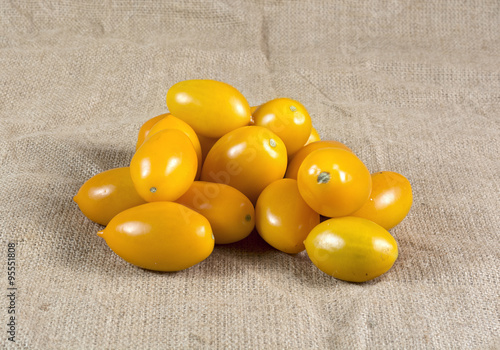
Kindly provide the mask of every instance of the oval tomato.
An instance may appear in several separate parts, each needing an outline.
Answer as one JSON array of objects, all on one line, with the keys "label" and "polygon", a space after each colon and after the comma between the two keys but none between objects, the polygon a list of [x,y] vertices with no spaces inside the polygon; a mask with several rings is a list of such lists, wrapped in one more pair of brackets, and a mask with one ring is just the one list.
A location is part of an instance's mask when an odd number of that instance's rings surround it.
[{"label": "oval tomato", "polygon": [[252,116],[254,120],[255,125],[266,127],[278,135],[283,141],[287,149],[288,155],[291,155],[299,150],[307,141],[311,133],[312,125],[311,119],[307,111],[303,105],[297,101],[286,98],[279,98],[267,102],[258,107]]},{"label": "oval tomato", "polygon": [[286,148],[282,140],[270,130],[260,126],[246,126],[229,132],[217,141],[208,154],[202,169],[201,180],[227,184],[237,189],[255,203],[260,193],[267,185],[276,180],[282,178],[286,170],[287,160]]},{"label": "oval tomato", "polygon": [[379,276],[386,272],[392,267],[398,256],[398,248],[397,243],[390,233],[380,226],[366,219],[354,217],[343,217],[328,220],[321,223],[312,230],[305,241],[305,245],[309,258],[322,271],[338,279],[353,282],[362,282],[370,280]]},{"label": "oval tomato", "polygon": [[154,201],[173,201],[180,197],[191,185],[195,178],[198,166],[197,156],[191,141],[183,132],[173,129],[166,129],[158,132],[150,136],[138,150],[133,157],[130,164],[130,168],[132,180],[137,191],[142,198],[149,202]]},{"label": "oval tomato", "polygon": [[200,142],[197,135],[191,126],[190,126],[185,122],[178,118],[170,114],[169,114],[156,123],[150,130],[148,136],[151,136],[158,132],[162,130],[173,129],[181,131],[190,139],[196,152],[198,160],[198,169],[196,177],[197,179],[201,175],[202,157],[202,150]]},{"label": "oval tomato", "polygon": [[175,201],[194,210],[208,219],[215,237],[215,244],[225,244],[237,242],[247,237],[252,231],[255,225],[255,213],[253,205],[247,197],[235,188],[224,184],[200,181],[195,181],[185,194]]},{"label": "oval tomato", "polygon": [[340,142],[331,140],[325,141],[317,141],[310,144],[306,145],[293,155],[289,163],[286,174],[287,178],[297,179],[297,175],[299,168],[303,161],[308,155],[314,151],[319,149],[330,148],[337,148],[344,149],[348,151],[353,152],[347,146]]},{"label": "oval tomato", "polygon": [[365,165],[352,153],[343,149],[335,148],[316,149],[305,158],[300,167],[298,173],[298,186],[300,193],[308,205],[321,215],[329,217],[336,217],[349,215],[360,208],[368,199],[371,191],[371,177],[369,172]]},{"label": "oval tomato", "polygon": [[372,191],[368,201],[358,210],[350,215],[368,219],[378,224],[388,230],[394,227],[402,221],[407,215],[412,205],[413,199],[411,185],[409,181],[402,175],[395,172],[385,171],[372,174]]},{"label": "oval tomato", "polygon": [[236,89],[228,84],[212,80],[187,80],[175,84],[167,91],[166,102],[169,110],[172,114],[188,123],[197,133],[209,137],[220,137],[230,131],[240,127],[248,125],[250,121],[250,107],[242,94]]},{"label": "oval tomato", "polygon": [[146,203],[139,195],[136,190],[131,179],[129,167],[122,167],[105,171],[98,174],[89,179],[82,185],[77,194],[73,199],[78,205],[83,214],[91,220],[102,225],[107,225],[110,220],[117,214],[126,209]]},{"label": "oval tomato", "polygon": [[123,211],[113,218],[105,229],[97,233],[105,240],[108,246],[119,256],[126,261],[142,268],[158,271],[179,271],[192,266],[204,260],[212,253],[214,246],[214,240],[210,224],[206,218],[181,204],[169,202],[157,202],[145,204]]},{"label": "oval tomato", "polygon": [[159,115],[148,120],[142,125],[138,133],[138,137],[136,145],[136,150],[140,147],[149,134],[150,131],[153,126],[162,119],[166,116],[170,115],[170,113],[166,113],[166,114]]},{"label": "oval tomato", "polygon": [[319,214],[309,207],[302,198],[298,190],[297,181],[292,179],[280,179],[272,183],[265,188],[260,195],[257,201],[256,208],[256,223],[257,231],[262,238],[269,244],[275,248],[286,253],[293,254],[299,253],[305,249],[303,242],[311,230],[320,223],[320,218]]}]

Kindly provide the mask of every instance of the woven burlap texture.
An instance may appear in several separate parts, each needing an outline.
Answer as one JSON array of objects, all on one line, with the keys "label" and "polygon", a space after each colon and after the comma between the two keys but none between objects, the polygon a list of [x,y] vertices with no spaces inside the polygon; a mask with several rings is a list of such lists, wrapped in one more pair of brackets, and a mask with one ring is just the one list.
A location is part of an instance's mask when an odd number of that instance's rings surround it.
[{"label": "woven burlap texture", "polygon": [[[0,348],[47,349],[152,349],[159,348],[326,349],[415,349],[500,348],[499,293],[500,267],[499,219],[500,3],[496,1],[318,1],[69,1],[1,1],[0,6],[0,179],[1,288],[7,296],[7,242],[16,242],[16,344],[7,340],[8,298],[0,302]],[[136,268],[117,257],[95,233],[103,227],[86,219],[72,199],[85,180],[102,171],[129,164],[141,123],[166,111],[165,96],[168,88],[178,81],[196,78],[216,79],[237,87],[253,106],[277,97],[295,98],[306,106],[321,137],[345,142],[372,171],[392,170],[404,174],[412,183],[415,201],[408,217],[391,232],[399,244],[400,255],[391,272],[364,284],[345,283],[324,274],[310,262],[305,252],[292,256],[273,250],[255,234],[236,244],[216,247],[212,255],[200,264],[179,273],[156,273]]]}]

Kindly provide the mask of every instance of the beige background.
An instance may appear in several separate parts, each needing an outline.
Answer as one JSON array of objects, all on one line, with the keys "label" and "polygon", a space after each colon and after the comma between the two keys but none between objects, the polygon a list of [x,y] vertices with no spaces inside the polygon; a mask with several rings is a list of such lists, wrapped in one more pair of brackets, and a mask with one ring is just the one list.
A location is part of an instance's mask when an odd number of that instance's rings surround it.
[{"label": "beige background", "polygon": [[[156,1],[73,1],[1,1],[0,8],[0,224],[2,259],[6,260],[6,242],[18,242],[17,348],[35,349],[272,348],[469,349],[500,349],[499,332],[499,232],[500,8],[499,1],[414,1],[406,0],[353,2],[343,1],[173,1],[163,5]],[[272,250],[256,234],[238,244],[217,247],[206,261],[183,272],[166,274],[143,271],[120,260],[95,233],[102,227],[85,219],[71,199],[83,182],[98,172],[129,164],[140,124],[166,110],[164,95],[173,83],[189,78],[208,78],[224,81],[237,87],[253,105],[278,97],[296,98],[307,107],[322,138],[339,140],[350,146],[372,171],[393,170],[408,176],[414,188],[414,205],[406,221],[391,231],[399,243],[400,256],[391,272],[364,285],[340,282],[315,269],[304,252],[294,257]],[[7,298],[0,302],[0,347],[13,346],[6,340]],[[6,294],[6,262],[1,262],[0,286]]]}]

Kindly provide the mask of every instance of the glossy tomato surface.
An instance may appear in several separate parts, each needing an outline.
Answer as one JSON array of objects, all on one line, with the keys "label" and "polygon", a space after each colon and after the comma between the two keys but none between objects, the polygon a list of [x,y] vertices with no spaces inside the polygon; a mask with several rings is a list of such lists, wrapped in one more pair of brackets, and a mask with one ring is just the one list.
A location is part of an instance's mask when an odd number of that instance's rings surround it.
[{"label": "glossy tomato surface", "polygon": [[324,141],[317,141],[304,146],[297,152],[293,155],[289,163],[286,174],[287,178],[297,179],[298,170],[303,161],[308,155],[314,151],[319,149],[330,148],[338,148],[353,152],[347,146],[340,142],[331,140],[326,140]]},{"label": "glossy tomato surface", "polygon": [[129,167],[122,167],[105,171],[98,174],[89,179],[82,185],[77,194],[73,199],[78,205],[83,214],[91,220],[102,225],[107,225],[110,220],[117,214],[122,211],[129,208],[146,203],[137,192],[132,181]]},{"label": "glossy tomato surface", "polygon": [[364,282],[382,275],[392,267],[398,256],[398,247],[396,242],[389,232],[377,224],[363,218],[351,217],[328,219],[315,227],[310,233],[305,241],[305,245],[309,258],[322,271],[338,279],[351,282]]},{"label": "glossy tomato surface", "polygon": [[248,125],[250,121],[250,107],[244,96],[235,88],[225,83],[212,80],[186,80],[175,84],[167,91],[166,102],[170,113],[186,122],[199,134],[209,137],[219,137],[237,128]]},{"label": "glossy tomato surface", "polygon": [[235,188],[224,184],[200,181],[195,181],[185,194],[175,201],[184,205],[203,215],[210,222],[215,238],[215,244],[224,244],[233,243],[242,240],[251,233],[255,226],[255,212],[254,207],[248,198]]},{"label": "glossy tomato surface", "polygon": [[321,215],[329,217],[336,217],[349,215],[360,208],[368,199],[371,192],[371,177],[369,171],[363,163],[351,152],[338,148],[327,148],[316,150],[309,154],[302,163],[299,169],[297,178],[299,190],[302,196],[308,205]]},{"label": "glossy tomato surface", "polygon": [[259,106],[252,115],[255,125],[266,127],[278,135],[283,141],[287,149],[288,155],[295,153],[306,143],[311,133],[312,125],[311,119],[307,111],[303,105],[297,101],[286,98],[279,98],[267,102]]},{"label": "glossy tomato surface", "polygon": [[385,171],[372,174],[372,191],[368,201],[358,210],[351,215],[364,218],[373,221],[388,230],[394,227],[402,221],[407,215],[412,205],[413,199],[411,185],[409,181],[402,175],[395,172],[388,171]]},{"label": "glossy tomato surface", "polygon": [[190,187],[194,180],[197,172],[198,162],[197,156],[191,141],[183,132],[173,129],[166,129],[158,132],[150,136],[136,152],[131,160],[130,167],[131,177],[135,187],[140,196],[145,200],[149,202],[156,201],[173,201],[180,197]]},{"label": "glossy tomato surface", "polygon": [[192,266],[204,260],[212,253],[214,246],[214,240],[211,228],[208,220],[198,213],[180,204],[169,202],[156,202],[145,204],[123,211],[112,219],[104,230],[98,232],[98,235],[105,239],[108,246],[120,257],[131,264],[147,269],[158,271],[179,271]]},{"label": "glossy tomato surface", "polygon": [[142,125],[138,133],[138,137],[136,145],[136,150],[140,147],[149,134],[150,131],[153,126],[159,121],[164,118],[164,117],[169,115],[169,113],[159,115],[148,120]]},{"label": "glossy tomato surface", "polygon": [[239,190],[254,203],[263,189],[272,182],[283,177],[287,167],[287,155],[284,143],[278,136],[268,129],[260,126],[246,126],[232,131],[220,138],[214,145],[208,154],[202,169],[201,180],[227,184]]},{"label": "glossy tomato surface", "polygon": [[196,152],[198,160],[198,164],[197,179],[201,175],[202,155],[202,150],[200,142],[197,135],[191,126],[190,126],[185,122],[180,119],[173,116],[174,115],[169,114],[156,123],[150,130],[148,136],[151,136],[160,131],[169,129],[173,129],[181,131],[190,139]]},{"label": "glossy tomato surface", "polygon": [[320,223],[320,218],[319,214],[309,207],[302,198],[298,190],[297,181],[292,179],[280,179],[270,184],[263,190],[258,199],[256,206],[256,224],[259,235],[269,244],[275,248],[286,253],[293,254],[299,253],[305,249],[304,241],[311,230]]}]

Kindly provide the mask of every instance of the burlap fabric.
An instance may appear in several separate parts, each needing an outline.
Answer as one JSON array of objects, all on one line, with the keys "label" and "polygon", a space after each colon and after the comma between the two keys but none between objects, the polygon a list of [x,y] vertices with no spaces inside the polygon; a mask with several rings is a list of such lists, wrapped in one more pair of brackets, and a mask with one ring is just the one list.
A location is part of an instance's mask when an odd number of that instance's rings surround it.
[{"label": "burlap fabric", "polygon": [[[1,293],[7,297],[7,243],[16,242],[16,343],[8,342],[9,298],[0,300],[0,347],[38,349],[157,349],[162,348],[323,349],[487,349],[500,348],[499,335],[499,237],[500,7],[499,1],[371,1],[360,3],[341,1],[142,1],[4,1],[0,3],[0,145]],[[240,89],[252,106],[280,96],[299,100],[307,107],[322,138],[346,142],[372,171],[391,170],[404,174],[413,183],[414,207],[402,224],[391,231],[399,244],[400,256],[390,273],[365,284],[349,284],[329,277],[314,267],[304,252],[293,257],[270,248],[256,234],[237,244],[217,247],[205,262],[179,273],[154,273],[131,266],[117,257],[95,233],[102,227],[85,218],[71,198],[88,178],[104,170],[129,165],[139,127],[144,121],[166,111],[165,93],[173,83],[190,78],[206,78],[224,81]]]}]

